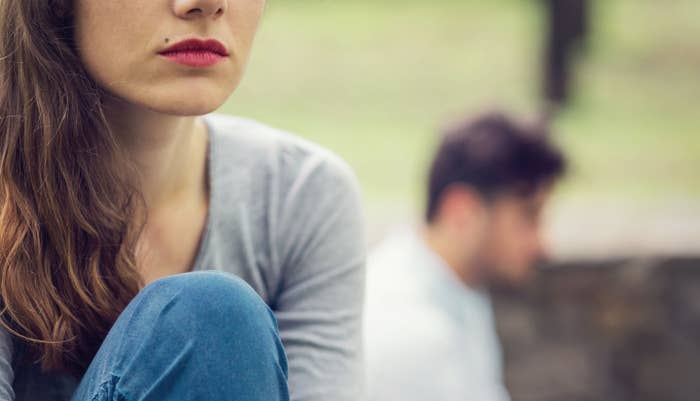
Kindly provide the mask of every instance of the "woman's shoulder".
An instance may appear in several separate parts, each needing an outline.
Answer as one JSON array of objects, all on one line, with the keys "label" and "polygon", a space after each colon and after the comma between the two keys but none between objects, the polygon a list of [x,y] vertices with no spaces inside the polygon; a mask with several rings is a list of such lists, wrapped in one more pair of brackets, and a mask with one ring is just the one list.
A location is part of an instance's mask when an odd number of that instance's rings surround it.
[{"label": "woman's shoulder", "polygon": [[245,171],[249,174],[262,174],[269,178],[274,178],[283,187],[298,186],[302,180],[307,184],[315,182],[319,185],[327,185],[332,181],[336,183],[342,182],[356,187],[356,177],[353,171],[342,158],[330,150],[293,133],[267,125],[252,119],[224,114],[214,113],[203,116],[210,130],[210,137],[214,162],[223,166],[225,171]]}]

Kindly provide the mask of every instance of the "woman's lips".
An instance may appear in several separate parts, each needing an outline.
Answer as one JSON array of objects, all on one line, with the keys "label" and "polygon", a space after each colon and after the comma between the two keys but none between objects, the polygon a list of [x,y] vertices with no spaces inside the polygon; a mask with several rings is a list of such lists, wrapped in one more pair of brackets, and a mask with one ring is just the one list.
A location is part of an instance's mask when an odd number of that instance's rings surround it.
[{"label": "woman's lips", "polygon": [[208,40],[188,39],[174,44],[159,53],[162,56],[180,64],[195,67],[208,67],[216,64],[228,57],[227,51],[224,45],[217,41],[212,39]]},{"label": "woman's lips", "polygon": [[216,64],[224,59],[225,57],[210,51],[179,51],[181,52],[163,53],[160,55],[164,57],[181,64],[193,67],[208,67]]}]

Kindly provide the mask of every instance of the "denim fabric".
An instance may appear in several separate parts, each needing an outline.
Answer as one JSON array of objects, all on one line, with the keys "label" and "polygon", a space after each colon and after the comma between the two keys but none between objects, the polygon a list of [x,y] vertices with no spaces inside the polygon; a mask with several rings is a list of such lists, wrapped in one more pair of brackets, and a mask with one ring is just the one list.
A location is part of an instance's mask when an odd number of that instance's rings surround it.
[{"label": "denim fabric", "polygon": [[145,287],[131,302],[116,321],[82,379],[71,401],[199,401],[212,400],[251,401],[288,401],[287,378],[287,362],[274,315],[249,285],[229,273],[202,271],[174,275],[157,280]]}]

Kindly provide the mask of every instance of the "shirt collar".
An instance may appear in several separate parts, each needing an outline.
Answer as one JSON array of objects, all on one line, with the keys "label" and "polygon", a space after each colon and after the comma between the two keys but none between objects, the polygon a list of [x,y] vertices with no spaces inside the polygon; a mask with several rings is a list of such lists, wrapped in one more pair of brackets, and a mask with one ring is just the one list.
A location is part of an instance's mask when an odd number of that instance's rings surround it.
[{"label": "shirt collar", "polygon": [[430,248],[423,237],[418,226],[407,226],[400,231],[407,248],[412,254],[414,270],[431,288],[437,294],[451,304],[455,303],[485,306],[490,303],[485,290],[466,285],[442,257]]}]

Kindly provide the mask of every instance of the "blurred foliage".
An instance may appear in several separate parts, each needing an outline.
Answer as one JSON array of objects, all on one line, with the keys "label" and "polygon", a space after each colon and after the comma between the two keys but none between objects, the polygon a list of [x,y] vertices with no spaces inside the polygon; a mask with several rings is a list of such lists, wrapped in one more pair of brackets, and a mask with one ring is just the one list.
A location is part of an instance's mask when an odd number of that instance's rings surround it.
[{"label": "blurred foliage", "polygon": [[[541,105],[540,75],[543,11],[539,0],[376,1],[269,0],[247,77],[222,111],[254,118],[296,133],[327,146],[345,158],[357,171],[371,209],[403,213],[421,206],[425,167],[436,143],[438,128],[446,122],[495,105],[522,115],[533,115]],[[573,101],[556,122],[557,138],[570,155],[574,164],[572,173],[558,194],[561,201],[617,199],[622,202],[655,203],[678,200],[700,207],[700,44],[700,3],[696,0],[601,0],[594,3],[593,32],[585,57],[578,67]]]}]

